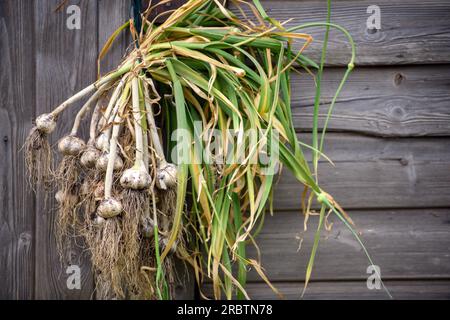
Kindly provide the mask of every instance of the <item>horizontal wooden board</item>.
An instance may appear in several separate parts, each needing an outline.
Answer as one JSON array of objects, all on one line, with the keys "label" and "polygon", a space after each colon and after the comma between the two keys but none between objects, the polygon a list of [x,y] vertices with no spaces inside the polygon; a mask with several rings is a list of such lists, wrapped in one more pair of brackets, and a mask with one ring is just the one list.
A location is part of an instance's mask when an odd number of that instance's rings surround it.
[{"label": "horizontal wooden board", "polygon": [[[371,255],[375,264],[379,266],[382,278],[389,279],[438,278],[450,278],[450,209],[412,209],[408,210],[399,210],[349,211],[368,251]],[[315,215],[310,217],[307,233],[303,228],[303,217],[300,213],[288,212],[277,212],[272,216],[267,215],[264,228],[256,239],[262,254],[261,262],[270,280],[277,281],[303,281],[312,246],[318,219]],[[348,229],[335,216],[330,216],[329,222],[334,222],[332,230],[322,232],[311,280],[345,280],[366,279],[369,263],[360,245]],[[249,274],[249,281],[260,281],[260,277],[252,270]],[[255,248],[248,246],[249,256],[256,256]]]},{"label": "horizontal wooden board", "polygon": [[[353,0],[351,1],[332,1],[332,16],[331,21],[346,28],[354,39],[357,49],[357,56],[356,61],[358,65],[446,63],[450,61],[450,5],[449,1],[441,0],[416,1],[412,0],[396,0],[360,1]],[[285,21],[293,17],[293,20],[285,25],[287,28],[310,22],[322,22],[326,20],[326,1],[293,1],[263,0],[261,2],[269,15],[281,21]],[[330,36],[328,55],[327,60],[330,65],[346,65],[350,58],[350,47],[346,38],[341,32],[332,29]],[[312,35],[315,40],[304,53],[319,61],[324,31],[323,26],[301,30]],[[372,14],[367,12],[367,7],[375,4],[380,7],[381,13],[381,30],[368,30],[367,21]],[[298,50],[301,46],[302,42],[297,41],[295,46]],[[247,16],[251,17],[250,9],[246,9]]]},{"label": "horizontal wooden board", "polygon": [[[356,68],[347,81],[335,105],[331,119],[328,126],[329,131],[355,132],[379,136],[450,136],[450,65],[444,65],[432,66],[401,66],[370,68]],[[301,74],[292,73],[291,95],[293,120],[296,128],[301,131],[310,131],[312,127],[313,108],[315,91],[314,79],[303,71]],[[322,84],[322,103],[319,115],[319,126],[322,128],[330,104],[345,71],[341,68],[326,68]]]},{"label": "horizontal wooden board", "polygon": [[[397,139],[389,138],[378,138],[348,134],[336,134],[328,134],[324,151],[326,155],[334,161],[334,168],[331,164],[323,162],[319,166],[319,183],[324,190],[333,195],[338,202],[346,209],[357,208],[413,208],[448,207],[450,203],[450,140],[446,138]],[[276,210],[300,209],[300,201],[303,188],[287,169],[282,172],[279,182],[275,187],[274,201]],[[300,139],[309,143],[311,134],[299,134]]]},{"label": "horizontal wooden board", "polygon": [[[308,287],[303,299],[308,300],[327,300],[332,299],[347,300],[374,300],[389,299],[388,295],[382,290],[375,289],[371,290],[368,289],[365,281],[344,281],[340,282],[311,282]],[[428,281],[415,281],[386,281],[386,285],[394,299],[399,300],[446,300],[450,299],[450,280]],[[247,292],[252,299],[257,300],[270,300],[278,298],[268,286],[262,283],[250,283],[246,285]],[[295,300],[300,299],[304,284],[301,282],[283,282],[274,284],[279,291],[283,294],[284,299]],[[212,296],[211,288],[207,286],[203,289],[208,296]]]}]

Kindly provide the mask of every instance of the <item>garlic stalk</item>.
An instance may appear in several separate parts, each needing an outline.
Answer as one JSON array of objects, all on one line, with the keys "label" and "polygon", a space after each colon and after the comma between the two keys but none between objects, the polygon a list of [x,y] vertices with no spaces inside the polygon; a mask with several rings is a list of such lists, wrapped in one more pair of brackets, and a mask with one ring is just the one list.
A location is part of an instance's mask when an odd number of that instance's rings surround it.
[{"label": "garlic stalk", "polygon": [[[119,99],[119,94],[125,95],[124,93],[128,94],[129,88],[129,83],[127,83],[126,87],[121,91],[124,83],[123,78],[114,91],[111,98],[106,111],[99,123],[100,128],[106,125],[112,124],[116,115],[121,104],[121,99]],[[104,152],[108,152],[109,147],[109,143],[111,132],[111,126],[110,126],[97,137],[95,144],[98,149]]]},{"label": "garlic stalk", "polygon": [[114,124],[112,130],[112,134],[109,145],[108,161],[107,164],[105,177],[104,198],[99,205],[97,211],[98,216],[105,218],[111,218],[120,214],[123,209],[122,204],[118,200],[113,198],[112,194],[113,178],[117,163],[117,159],[120,159],[117,154],[118,137],[122,123],[121,115],[124,108],[126,107],[128,91],[129,86],[128,85],[122,93],[120,101],[120,106],[118,112],[114,118]]},{"label": "garlic stalk", "polygon": [[90,110],[91,106],[104,92],[108,86],[110,82],[107,82],[100,87],[86,102],[79,111],[76,116],[71,132],[68,136],[63,137],[58,143],[58,148],[61,153],[65,155],[70,155],[75,156],[81,153],[85,147],[85,142],[81,139],[76,136],[82,120],[85,114]]},{"label": "garlic stalk", "polygon": [[94,146],[96,136],[97,132],[97,126],[100,118],[101,108],[101,100],[99,99],[94,110],[91,120],[89,134],[89,139],[86,147],[81,156],[80,161],[83,166],[87,168],[91,168],[95,166],[97,160],[101,155],[100,151]]},{"label": "garlic stalk", "polygon": [[64,111],[67,107],[99,88],[111,81],[119,77],[131,69],[131,63],[128,63],[111,73],[107,75],[88,86],[83,89],[62,103],[49,114],[53,119],[56,119],[60,113]]},{"label": "garlic stalk", "polygon": [[159,189],[166,190],[175,186],[177,181],[177,169],[176,165],[167,162],[165,158],[164,153],[157,130],[149,95],[148,88],[144,86],[145,103],[148,125],[150,134],[154,149],[159,161],[156,177],[156,184]]},{"label": "garlic stalk", "polygon": [[[106,172],[109,160],[108,154],[110,151],[110,140],[111,128],[108,128],[106,131],[100,134],[95,143],[96,147],[104,153],[96,162],[96,168],[101,171]],[[120,119],[120,114],[125,107],[128,100],[128,96],[130,88],[130,84],[128,82],[122,92],[120,99],[117,100],[112,111],[109,116],[108,124],[117,123],[116,118],[119,117]],[[113,170],[120,170],[123,166],[123,162],[121,158],[116,155]]]},{"label": "garlic stalk", "polygon": [[144,135],[141,120],[142,120],[139,97],[139,81],[137,77],[135,77],[131,80],[132,98],[132,108],[134,119],[134,123],[136,147],[136,152],[135,161],[133,167],[125,170],[120,180],[121,185],[125,188],[136,190],[146,189],[151,183],[151,178],[144,163]]}]

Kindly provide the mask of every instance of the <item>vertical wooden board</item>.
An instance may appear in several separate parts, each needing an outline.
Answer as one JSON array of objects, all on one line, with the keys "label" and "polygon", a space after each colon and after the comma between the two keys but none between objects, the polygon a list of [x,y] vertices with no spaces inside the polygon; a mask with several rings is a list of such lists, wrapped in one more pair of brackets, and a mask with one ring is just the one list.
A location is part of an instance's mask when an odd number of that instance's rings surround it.
[{"label": "vertical wooden board", "polygon": [[[131,1],[122,1],[100,0],[98,2],[98,43],[99,51],[101,50],[111,35],[130,18]],[[121,34],[116,39],[108,52],[101,62],[101,73],[104,74],[114,69],[120,63],[128,48],[132,46],[128,30],[123,30]]]},{"label": "vertical wooden board", "polygon": [[[97,40],[97,2],[84,0],[80,1],[68,1],[60,10],[54,11],[61,2],[60,0],[35,1],[36,63],[36,114],[47,112],[95,80],[96,76]],[[91,299],[93,291],[93,279],[88,254],[82,248],[82,244],[77,241],[77,245],[73,246],[73,250],[65,255],[62,264],[60,262],[55,243],[54,224],[56,213],[53,194],[49,194],[49,199],[45,202],[45,196],[39,192],[37,199],[36,232],[36,280],[35,287],[37,299]],[[58,127],[53,137],[60,137],[65,135],[70,131],[74,116],[80,103],[74,105],[58,119]],[[67,279],[69,275],[66,271],[69,265],[76,265],[80,268],[81,284],[80,289],[69,289],[67,285]],[[67,28],[67,19],[77,13],[77,6],[80,10],[81,30]],[[68,13],[67,8],[71,5],[76,5],[75,10]],[[56,142],[54,138],[52,143]]]},{"label": "vertical wooden board", "polygon": [[27,186],[23,153],[20,149],[31,126],[31,122],[35,109],[34,101],[35,93],[34,82],[35,78],[34,67],[33,6],[33,1],[0,1],[0,135],[0,268],[0,299],[32,299],[34,295],[34,267],[35,263],[34,254],[34,196]]}]

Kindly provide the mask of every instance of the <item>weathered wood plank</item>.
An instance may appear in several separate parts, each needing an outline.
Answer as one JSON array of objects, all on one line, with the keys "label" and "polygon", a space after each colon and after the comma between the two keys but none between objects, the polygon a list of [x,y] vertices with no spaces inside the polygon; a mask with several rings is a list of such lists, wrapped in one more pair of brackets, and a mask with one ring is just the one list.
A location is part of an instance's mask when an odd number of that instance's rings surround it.
[{"label": "weathered wood plank", "polygon": [[0,1],[0,8],[0,140],[0,248],[0,299],[32,299],[34,295],[35,260],[34,251],[34,220],[35,216],[34,203],[34,198],[31,192],[26,186],[26,178],[23,154],[20,150],[26,136],[31,127],[31,122],[35,109],[35,90],[34,86],[35,76],[34,67],[33,2],[29,1]]},{"label": "weathered wood plank", "polygon": [[[372,135],[383,136],[448,136],[450,132],[450,65],[437,65],[435,66],[404,66],[369,68],[356,68],[349,78],[337,101],[328,127],[328,131],[336,131],[355,132]],[[311,76],[302,71],[302,74],[292,73],[292,104],[294,125],[299,130],[310,131],[312,127],[312,121],[314,98],[314,82]],[[341,68],[330,68],[325,70],[322,89],[322,103],[319,119],[319,127],[323,126],[329,106],[345,70]]]},{"label": "weathered wood plank", "polygon": [[[330,300],[334,299],[343,300],[374,300],[389,299],[384,290],[368,289],[365,281],[344,281],[342,282],[311,282],[308,287],[303,299],[308,300]],[[450,281],[446,280],[431,281],[415,280],[413,281],[386,281],[386,285],[389,289],[394,299],[399,300],[446,300],[450,299]],[[249,283],[246,289],[250,297],[255,300],[273,300],[278,298],[268,286],[262,283]],[[282,282],[280,283],[274,283],[275,287],[283,293],[284,299],[295,300],[300,299],[304,284],[301,282]],[[207,285],[205,292],[212,296],[212,289]]]},{"label": "weathered wood plank", "polygon": [[[362,238],[375,263],[380,267],[381,276],[386,279],[443,278],[450,278],[450,209],[411,209],[409,210],[399,210],[349,211],[350,215],[355,222],[358,231],[362,232]],[[272,216],[266,216],[265,226],[256,239],[262,254],[262,264],[270,280],[277,281],[303,281],[313,242],[313,238],[318,219],[316,216],[310,218],[307,233],[303,232],[303,219],[301,213],[285,212],[277,212]],[[331,231],[322,233],[312,275],[312,280],[345,280],[366,279],[369,263],[356,239],[336,217],[330,216],[330,222],[335,222]],[[249,275],[249,281],[260,281],[259,276],[252,271]],[[253,247],[248,247],[249,255],[255,256],[256,252]],[[298,251],[301,240],[303,239],[300,251]]]},{"label": "weathered wood plank", "polygon": [[[36,91],[37,114],[47,112],[82,88],[95,80],[96,74],[96,60],[98,51],[97,40],[97,1],[83,1],[75,3],[81,8],[81,30],[69,30],[66,26],[66,20],[69,16],[65,9],[55,12],[54,10],[60,2],[59,0],[35,1],[36,58],[36,76],[38,80],[36,84]],[[54,234],[55,206],[52,194],[46,204],[43,195],[39,193],[38,197],[36,227],[37,236],[36,241],[36,272],[37,276],[35,286],[37,299],[90,299],[93,291],[93,279],[88,255],[77,246],[64,257],[64,261],[60,264],[58,255],[56,251]],[[58,119],[58,128],[53,137],[61,137],[69,132],[76,109],[75,105],[73,109],[69,110]],[[68,290],[66,268],[70,265],[76,265],[80,266],[81,284],[81,289]]]},{"label": "weathered wood plank", "polygon": [[[101,50],[113,32],[126,22],[130,17],[130,10],[131,2],[123,1],[118,1],[98,0],[98,17],[99,21],[98,38],[98,43],[99,51]],[[132,48],[131,39],[128,30],[124,30],[115,40],[113,45],[101,62],[101,73],[104,74],[116,68],[121,61],[128,47]]]},{"label": "weathered wood plank", "polygon": [[[367,137],[349,134],[349,135],[333,133],[328,135],[324,151],[326,155],[334,161],[335,167],[324,162],[319,165],[319,181],[322,188],[334,196],[337,201],[346,209],[357,208],[415,208],[447,207],[450,203],[450,141],[446,138],[426,138],[416,139],[404,138],[400,139]],[[300,198],[303,189],[297,181],[286,169],[282,173],[279,183],[275,187],[274,198],[275,208],[279,210],[300,208]],[[311,139],[309,134],[300,134],[300,139],[308,143]]]},{"label": "weathered wood plank", "polygon": [[[372,15],[367,12],[367,8],[375,3],[368,0],[362,1],[351,0],[353,1],[332,1],[332,22],[340,25],[346,28],[354,39],[357,47],[357,65],[444,63],[450,62],[450,26],[447,22],[450,18],[450,2],[443,0],[432,0],[419,2],[414,0],[380,0],[376,2],[381,10],[381,29],[375,32],[367,30],[366,20]],[[286,28],[310,22],[322,22],[326,20],[326,1],[293,1],[263,0],[262,3],[269,15],[281,21],[293,18],[294,20],[286,24]],[[344,35],[334,30],[330,33],[329,52],[327,60],[330,65],[345,65],[349,62],[350,54],[350,47]],[[320,27],[301,30],[314,36],[314,42],[304,53],[319,61],[324,28]],[[297,41],[295,48],[299,49],[303,43]],[[251,17],[250,9],[245,8],[246,13]]]}]

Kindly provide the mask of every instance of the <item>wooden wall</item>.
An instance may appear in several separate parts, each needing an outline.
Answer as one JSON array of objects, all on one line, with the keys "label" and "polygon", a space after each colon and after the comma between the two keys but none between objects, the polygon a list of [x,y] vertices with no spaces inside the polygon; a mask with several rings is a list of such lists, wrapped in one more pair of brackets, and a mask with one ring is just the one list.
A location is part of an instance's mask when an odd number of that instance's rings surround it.
[{"label": "wooden wall", "polygon": [[[357,44],[357,66],[338,100],[324,152],[334,161],[335,168],[324,162],[320,164],[320,182],[348,211],[355,221],[394,298],[450,298],[450,2],[443,0],[394,0],[360,1],[334,0],[332,21],[349,29]],[[56,255],[53,228],[54,212],[42,193],[35,195],[26,188],[23,155],[20,149],[35,116],[48,110],[95,79],[97,54],[108,37],[129,15],[129,1],[109,0],[68,0],[81,7],[82,19],[81,30],[67,30],[65,9],[54,11],[61,0],[0,0],[0,299],[88,299],[92,297],[93,281],[86,253],[76,249],[61,266]],[[258,238],[264,266],[269,277],[287,298],[299,299],[317,220],[311,217],[308,232],[303,234],[303,221],[299,208],[301,187],[285,172],[275,190],[276,214],[267,218],[265,227]],[[387,298],[383,291],[366,289],[368,263],[358,244],[339,222],[335,221],[332,231],[323,234],[311,282],[304,298]],[[263,4],[271,15],[281,20],[295,18],[289,25],[325,19],[325,1],[295,1],[263,0]],[[325,74],[322,111],[326,109],[342,75],[349,56],[349,48],[341,34],[332,31]],[[302,139],[310,139],[313,97],[313,84],[309,75],[294,75],[292,94],[295,124]],[[253,271],[249,277],[249,295],[254,298],[277,298]],[[70,264],[81,265],[82,290],[67,290],[65,269]],[[367,6],[377,4],[381,9],[381,31],[369,32],[366,27]],[[115,45],[101,69],[106,71],[117,63],[129,44],[123,37]],[[317,58],[323,30],[311,29],[316,41],[306,53]],[[192,297],[192,291],[179,287],[180,297]],[[68,122],[57,129],[65,133],[69,127]]]},{"label": "wooden wall", "polygon": [[[110,35],[129,18],[130,1],[96,0],[68,0],[65,6],[57,9],[62,0],[0,0],[0,227],[0,299],[94,299],[94,285],[88,255],[81,249],[75,249],[65,257],[62,265],[56,252],[53,232],[55,213],[52,197],[46,201],[43,193],[34,194],[27,188],[23,156],[21,149],[35,116],[48,111],[96,79],[97,55]],[[108,71],[119,63],[130,42],[126,37],[119,37],[102,65],[102,71]],[[69,30],[66,26],[66,7],[76,3],[81,9],[81,30]],[[80,290],[67,288],[66,267],[73,264],[80,265],[82,282]],[[69,112],[58,124],[58,136],[70,130]],[[193,286],[179,286],[176,293],[179,298],[193,296]]]}]

